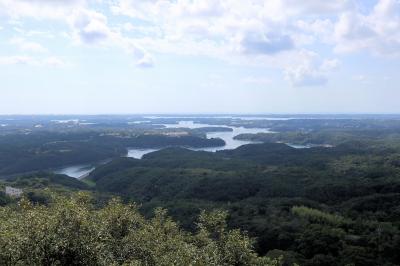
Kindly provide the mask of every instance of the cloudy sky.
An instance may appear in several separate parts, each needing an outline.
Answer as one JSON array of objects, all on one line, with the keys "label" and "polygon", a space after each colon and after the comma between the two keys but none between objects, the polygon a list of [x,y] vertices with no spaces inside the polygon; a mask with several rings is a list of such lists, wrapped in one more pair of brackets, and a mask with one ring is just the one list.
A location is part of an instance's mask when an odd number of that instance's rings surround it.
[{"label": "cloudy sky", "polygon": [[303,0],[47,0],[0,0],[0,114],[65,113],[97,114],[104,113],[400,113],[400,0]]}]

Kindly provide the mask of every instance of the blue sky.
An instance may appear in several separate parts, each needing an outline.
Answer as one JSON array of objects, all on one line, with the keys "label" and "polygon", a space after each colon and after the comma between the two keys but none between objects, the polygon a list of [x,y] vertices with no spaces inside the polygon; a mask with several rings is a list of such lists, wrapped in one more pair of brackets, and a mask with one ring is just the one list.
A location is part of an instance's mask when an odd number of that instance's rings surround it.
[{"label": "blue sky", "polygon": [[118,113],[400,113],[400,81],[400,0],[359,1],[337,0],[310,0],[306,1],[288,0],[89,0],[0,0],[0,114],[42,114],[77,113],[81,114]]}]

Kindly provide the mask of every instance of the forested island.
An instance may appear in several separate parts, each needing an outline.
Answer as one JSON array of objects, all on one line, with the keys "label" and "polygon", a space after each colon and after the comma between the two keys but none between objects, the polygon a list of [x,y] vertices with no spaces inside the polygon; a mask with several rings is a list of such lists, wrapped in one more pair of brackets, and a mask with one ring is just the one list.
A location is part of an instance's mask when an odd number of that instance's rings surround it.
[{"label": "forested island", "polygon": [[8,175],[46,169],[55,168],[66,165],[90,163],[126,155],[128,147],[143,148],[158,148],[175,146],[196,148],[205,147],[223,146],[226,143],[220,139],[208,139],[194,135],[188,135],[176,137],[162,134],[134,135],[124,135],[120,133],[102,133],[94,131],[84,132],[72,132],[66,133],[41,131],[28,134],[8,134],[0,137],[0,174]]}]

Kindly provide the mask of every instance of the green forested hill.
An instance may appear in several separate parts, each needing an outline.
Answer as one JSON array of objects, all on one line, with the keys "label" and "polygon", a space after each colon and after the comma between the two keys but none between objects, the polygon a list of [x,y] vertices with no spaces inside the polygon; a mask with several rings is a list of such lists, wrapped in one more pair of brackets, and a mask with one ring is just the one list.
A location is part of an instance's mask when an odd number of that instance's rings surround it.
[{"label": "green forested hill", "polygon": [[[9,185],[24,189],[25,196],[33,205],[24,211],[19,200],[0,194],[1,213],[6,219],[1,219],[0,238],[1,264],[42,264],[91,264],[120,264],[124,262],[136,265],[171,265],[170,257],[185,265],[194,258],[201,258],[199,265],[209,265],[209,252],[213,252],[215,265],[248,265],[266,263],[263,259],[282,257],[283,265],[386,265],[400,265],[400,147],[399,120],[310,119],[304,120],[242,122],[241,126],[269,128],[280,132],[273,134],[252,134],[237,136],[241,139],[260,141],[265,143],[245,145],[233,150],[224,150],[213,153],[186,149],[181,147],[217,146],[222,145],[221,139],[206,139],[204,133],[210,129],[198,129],[180,137],[164,135],[165,129],[152,130],[145,133],[124,127],[120,124],[119,129],[51,131],[36,130],[29,133],[4,134],[0,136],[0,188]],[[239,229],[254,240],[254,254],[248,238],[238,233],[224,239],[235,239],[230,242],[222,241],[213,233],[209,233],[205,247],[198,239],[198,218],[204,209],[207,213],[226,213],[227,229]],[[114,158],[106,164],[99,166],[85,180],[78,180],[62,175],[50,174],[42,171],[52,167],[103,159]],[[121,210],[129,206],[118,202],[116,209],[107,207],[109,199],[116,196],[121,198],[124,203],[137,202],[137,209],[126,217],[137,217],[139,211],[143,220],[141,227],[127,229],[115,218],[111,224],[99,214],[107,211],[111,215],[126,215]],[[154,219],[154,210],[162,206],[181,229],[167,230],[150,224],[161,220]],[[150,148],[170,147],[145,155],[141,160],[119,157],[126,152],[126,147]],[[78,199],[55,201],[51,193],[68,197],[78,191],[86,191],[92,195],[91,204],[76,203]],[[296,149],[282,143],[304,144],[310,149]],[[107,229],[122,230],[122,239]],[[219,225],[221,216],[217,219],[206,216]],[[39,250],[30,248],[39,241]],[[313,144],[333,144],[314,148]],[[14,174],[32,170],[30,174]],[[71,214],[72,219],[60,219]],[[189,253],[178,253],[187,248]],[[178,258],[172,254],[184,254]],[[173,250],[171,243],[179,248]],[[145,243],[143,250],[139,243]]]},{"label": "green forested hill", "polygon": [[142,135],[144,134],[123,136],[110,134],[108,135],[103,132],[90,131],[76,132],[65,132],[67,133],[43,131],[44,132],[34,132],[27,134],[20,134],[0,135],[0,176],[43,170],[76,164],[92,163],[111,158],[115,158],[126,155],[128,147],[143,148],[157,148],[174,146],[195,147],[205,147],[222,146],[226,143],[221,139],[208,139],[204,137],[194,136],[189,135],[176,137],[159,134],[149,135]]},{"label": "green forested hill", "polygon": [[142,211],[149,214],[155,206],[164,206],[186,228],[193,230],[192,223],[202,209],[222,208],[229,212],[228,223],[232,228],[241,228],[249,232],[251,236],[256,237],[256,247],[259,254],[284,255],[286,262],[293,261],[306,265],[397,265],[400,261],[395,251],[400,247],[400,213],[398,209],[400,202],[400,169],[396,150],[389,147],[374,147],[351,142],[332,148],[295,149],[282,144],[271,143],[246,145],[234,150],[227,150],[214,153],[196,152],[180,148],[171,148],[148,154],[141,160],[122,158],[100,167],[88,177],[95,182],[97,190],[115,193],[129,199],[142,203]]}]

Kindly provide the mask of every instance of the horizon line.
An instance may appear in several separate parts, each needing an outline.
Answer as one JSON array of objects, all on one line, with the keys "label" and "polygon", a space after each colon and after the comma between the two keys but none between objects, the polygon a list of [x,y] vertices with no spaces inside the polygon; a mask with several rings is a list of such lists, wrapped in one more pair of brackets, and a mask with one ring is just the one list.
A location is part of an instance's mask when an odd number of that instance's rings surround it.
[{"label": "horizon line", "polygon": [[204,115],[211,116],[273,116],[284,115],[282,116],[295,115],[297,116],[302,115],[400,115],[400,113],[383,113],[353,112],[316,112],[307,112],[303,113],[291,112],[262,113],[200,113],[170,113],[166,112],[154,113],[143,113],[137,112],[139,113],[10,113],[0,114],[0,116],[127,116],[131,115],[138,116],[199,116],[197,115],[206,116]]}]

